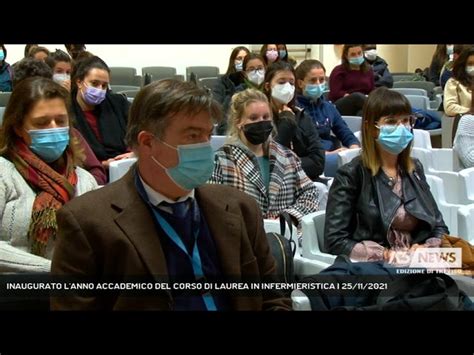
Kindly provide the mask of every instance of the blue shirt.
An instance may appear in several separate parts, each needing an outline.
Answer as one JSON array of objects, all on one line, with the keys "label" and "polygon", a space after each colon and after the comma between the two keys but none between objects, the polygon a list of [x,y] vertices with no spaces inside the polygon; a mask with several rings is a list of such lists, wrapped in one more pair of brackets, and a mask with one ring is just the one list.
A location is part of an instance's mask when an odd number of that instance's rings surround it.
[{"label": "blue shirt", "polygon": [[332,103],[325,100],[324,97],[314,100],[303,95],[297,95],[297,103],[312,120],[318,130],[318,131],[324,150],[331,151],[338,148],[337,143],[331,135],[331,131],[340,142],[343,146],[348,147],[354,144],[361,144],[349,128],[336,108]]}]

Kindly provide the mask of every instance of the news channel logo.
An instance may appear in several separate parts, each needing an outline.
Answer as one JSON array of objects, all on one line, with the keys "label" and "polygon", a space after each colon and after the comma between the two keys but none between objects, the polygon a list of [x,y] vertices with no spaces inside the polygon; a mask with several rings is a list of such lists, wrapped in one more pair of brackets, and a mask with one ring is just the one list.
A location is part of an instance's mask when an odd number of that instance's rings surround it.
[{"label": "news channel logo", "polygon": [[457,269],[462,267],[462,248],[418,248],[414,250],[391,250],[388,255],[386,262],[389,266],[432,269]]}]

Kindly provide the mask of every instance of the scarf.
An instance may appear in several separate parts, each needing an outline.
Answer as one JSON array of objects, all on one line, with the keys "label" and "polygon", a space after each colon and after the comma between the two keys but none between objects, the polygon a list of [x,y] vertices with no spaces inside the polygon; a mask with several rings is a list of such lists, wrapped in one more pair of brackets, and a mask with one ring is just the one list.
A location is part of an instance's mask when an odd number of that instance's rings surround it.
[{"label": "scarf", "polygon": [[10,155],[11,159],[17,170],[36,193],[28,234],[28,239],[31,240],[31,253],[37,255],[44,257],[48,241],[51,237],[55,238],[57,233],[56,211],[64,204],[74,197],[75,193],[75,187],[77,183],[77,177],[73,163],[72,152],[67,148],[66,155],[66,166],[63,174],[59,173],[33,153],[21,138],[17,138],[15,142],[14,147]]}]

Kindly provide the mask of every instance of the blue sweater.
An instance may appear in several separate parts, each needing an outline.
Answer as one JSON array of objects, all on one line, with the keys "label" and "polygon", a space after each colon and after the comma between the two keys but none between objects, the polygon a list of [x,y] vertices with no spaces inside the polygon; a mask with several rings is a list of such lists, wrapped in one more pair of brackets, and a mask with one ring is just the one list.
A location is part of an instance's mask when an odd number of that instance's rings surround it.
[{"label": "blue sweater", "polygon": [[334,105],[330,102],[327,101],[322,97],[316,100],[314,100],[302,95],[297,95],[297,103],[312,120],[318,130],[321,142],[325,151],[331,151],[338,148],[334,139],[331,135],[331,130],[337,138],[343,146],[348,147],[353,144],[361,144],[349,128]]},{"label": "blue sweater", "polygon": [[0,66],[0,92],[11,92],[12,90],[12,70],[9,64],[5,62],[0,61],[1,65]]}]

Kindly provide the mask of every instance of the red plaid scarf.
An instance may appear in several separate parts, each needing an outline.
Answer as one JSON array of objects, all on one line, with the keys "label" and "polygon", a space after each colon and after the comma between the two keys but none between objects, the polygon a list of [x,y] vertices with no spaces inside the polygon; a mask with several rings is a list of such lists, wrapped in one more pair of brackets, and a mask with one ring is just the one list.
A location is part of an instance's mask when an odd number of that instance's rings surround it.
[{"label": "red plaid scarf", "polygon": [[74,166],[71,152],[67,150],[67,157],[65,173],[61,174],[56,171],[31,151],[22,139],[17,138],[14,145],[14,149],[11,153],[11,159],[17,170],[36,193],[36,197],[33,206],[32,216],[28,233],[28,239],[32,241],[31,252],[36,255],[43,256],[45,255],[47,243],[50,237],[55,238],[57,231],[56,211],[65,203],[75,196],[75,187],[77,183],[77,177]]}]

